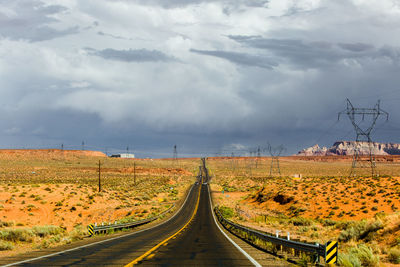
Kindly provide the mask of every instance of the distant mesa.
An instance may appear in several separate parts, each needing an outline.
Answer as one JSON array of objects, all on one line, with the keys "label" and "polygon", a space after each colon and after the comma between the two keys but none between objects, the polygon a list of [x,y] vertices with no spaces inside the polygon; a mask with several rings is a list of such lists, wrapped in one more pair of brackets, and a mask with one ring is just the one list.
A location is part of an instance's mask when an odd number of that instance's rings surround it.
[{"label": "distant mesa", "polygon": [[[353,155],[357,144],[355,141],[336,141],[331,148],[321,147],[317,144],[308,148],[303,149],[296,154],[296,156],[333,156],[342,155],[344,156],[349,155]],[[384,143],[372,142],[372,153],[375,155],[400,155],[400,144],[392,143]],[[361,155],[368,155],[369,151],[368,142],[358,142],[360,149]]]}]

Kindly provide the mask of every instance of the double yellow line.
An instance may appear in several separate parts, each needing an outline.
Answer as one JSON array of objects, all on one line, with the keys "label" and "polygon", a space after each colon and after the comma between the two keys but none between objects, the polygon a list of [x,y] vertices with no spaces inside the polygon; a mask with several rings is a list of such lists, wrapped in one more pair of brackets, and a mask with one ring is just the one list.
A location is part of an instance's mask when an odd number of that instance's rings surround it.
[{"label": "double yellow line", "polygon": [[188,222],[179,230],[175,233],[164,240],[146,252],[145,253],[123,267],[130,267],[138,263],[147,257],[151,255],[151,253],[158,249],[161,246],[167,243],[168,241],[176,236],[186,228],[190,223],[193,219],[197,212],[199,204],[202,180],[199,186],[199,189],[197,201],[194,212]]}]

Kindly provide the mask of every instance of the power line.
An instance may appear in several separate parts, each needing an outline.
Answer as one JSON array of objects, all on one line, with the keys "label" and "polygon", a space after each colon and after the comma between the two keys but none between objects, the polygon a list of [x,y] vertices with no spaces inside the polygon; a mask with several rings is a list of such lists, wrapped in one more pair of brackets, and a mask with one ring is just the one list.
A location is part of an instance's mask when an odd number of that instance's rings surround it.
[{"label": "power line", "polygon": [[[347,105],[346,109],[338,113],[338,121],[342,114],[347,114],[353,126],[356,133],[356,141],[353,156],[353,160],[350,175],[355,177],[357,168],[365,168],[370,167],[371,169],[372,176],[376,176],[376,166],[375,155],[373,152],[373,143],[370,136],[371,132],[376,124],[377,119],[382,115],[386,116],[386,120],[388,120],[389,114],[385,111],[380,108],[380,100],[378,100],[374,108],[355,108],[352,104],[348,98],[347,101]],[[356,120],[360,117],[364,122],[366,116],[370,118],[370,122],[366,127],[362,127],[360,122]],[[367,145],[367,153],[369,157],[367,162],[362,160],[361,155],[365,154],[362,149]]]},{"label": "power line", "polygon": [[268,142],[268,150],[271,156],[270,175],[271,176],[275,173],[279,174],[280,177],[281,175],[280,165],[279,162],[279,158],[281,154],[285,149],[286,148],[282,145],[281,145],[277,147],[272,147]]}]

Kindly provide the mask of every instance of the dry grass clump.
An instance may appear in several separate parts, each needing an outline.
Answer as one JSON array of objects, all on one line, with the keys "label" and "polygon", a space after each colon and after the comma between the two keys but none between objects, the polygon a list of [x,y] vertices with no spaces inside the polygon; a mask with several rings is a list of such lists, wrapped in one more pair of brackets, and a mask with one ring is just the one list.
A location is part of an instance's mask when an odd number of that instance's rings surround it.
[{"label": "dry grass clump", "polygon": [[379,266],[379,256],[375,255],[374,254],[371,248],[365,245],[366,244],[361,244],[356,247],[351,248],[348,252],[349,253],[340,253],[339,255],[339,259],[338,261],[341,266],[350,267],[361,267],[363,266],[368,267],[372,267]]},{"label": "dry grass clump", "polygon": [[385,227],[380,219],[368,222],[364,220],[359,222],[354,222],[356,221],[342,223],[340,224],[342,229],[343,229],[340,233],[338,239],[339,241],[343,242],[356,241],[363,240],[368,242],[374,240],[378,231]]},{"label": "dry grass clump", "polygon": [[48,247],[52,244],[58,244],[63,243],[69,235],[64,229],[58,226],[49,225],[45,226],[37,226],[30,228],[7,228],[0,230],[0,250],[13,250],[17,246],[23,244],[31,244],[32,242],[34,248],[43,248]]},{"label": "dry grass clump", "polygon": [[389,250],[388,257],[389,262],[393,263],[394,264],[400,264],[400,249],[396,248],[393,248]]},{"label": "dry grass clump", "polygon": [[14,248],[14,247],[13,243],[12,243],[8,241],[0,240],[0,251],[9,250],[15,249]]}]

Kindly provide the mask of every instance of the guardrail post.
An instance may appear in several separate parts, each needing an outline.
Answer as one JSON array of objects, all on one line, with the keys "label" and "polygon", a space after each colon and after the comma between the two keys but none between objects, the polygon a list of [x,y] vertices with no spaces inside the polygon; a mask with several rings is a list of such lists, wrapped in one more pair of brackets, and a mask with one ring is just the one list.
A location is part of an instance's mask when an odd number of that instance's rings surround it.
[{"label": "guardrail post", "polygon": [[279,238],[279,233],[282,231],[280,230],[276,230],[276,237]]},{"label": "guardrail post", "polygon": [[[320,263],[320,256],[318,252],[316,255],[316,263]],[[314,243],[319,247],[320,247],[320,244],[318,243]]]}]

